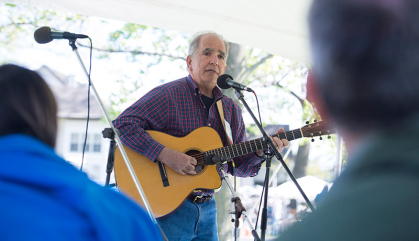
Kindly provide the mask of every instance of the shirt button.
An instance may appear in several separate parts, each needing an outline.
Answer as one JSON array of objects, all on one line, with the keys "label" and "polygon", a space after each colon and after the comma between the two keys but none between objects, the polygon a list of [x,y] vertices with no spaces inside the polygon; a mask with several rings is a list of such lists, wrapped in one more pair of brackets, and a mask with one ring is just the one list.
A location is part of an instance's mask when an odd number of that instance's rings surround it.
[{"label": "shirt button", "polygon": [[209,123],[208,126],[211,126],[211,123]]}]

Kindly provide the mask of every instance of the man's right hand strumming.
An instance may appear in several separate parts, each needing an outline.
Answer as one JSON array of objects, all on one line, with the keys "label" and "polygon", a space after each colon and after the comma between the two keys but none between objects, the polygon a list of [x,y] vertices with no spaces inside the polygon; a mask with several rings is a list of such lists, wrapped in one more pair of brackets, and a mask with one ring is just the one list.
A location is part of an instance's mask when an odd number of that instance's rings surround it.
[{"label": "man's right hand strumming", "polygon": [[195,166],[197,163],[196,159],[183,153],[165,147],[156,158],[158,162],[159,161],[165,164],[175,171],[181,175],[185,175],[188,174],[193,175],[197,173],[193,170],[195,170]]}]

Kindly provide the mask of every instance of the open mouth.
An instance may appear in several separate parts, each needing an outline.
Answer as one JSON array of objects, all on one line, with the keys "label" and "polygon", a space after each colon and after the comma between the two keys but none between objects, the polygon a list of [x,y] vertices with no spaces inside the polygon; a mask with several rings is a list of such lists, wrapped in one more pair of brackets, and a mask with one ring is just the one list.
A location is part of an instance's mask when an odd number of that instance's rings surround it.
[{"label": "open mouth", "polygon": [[218,74],[215,70],[206,70],[206,72],[208,72]]}]

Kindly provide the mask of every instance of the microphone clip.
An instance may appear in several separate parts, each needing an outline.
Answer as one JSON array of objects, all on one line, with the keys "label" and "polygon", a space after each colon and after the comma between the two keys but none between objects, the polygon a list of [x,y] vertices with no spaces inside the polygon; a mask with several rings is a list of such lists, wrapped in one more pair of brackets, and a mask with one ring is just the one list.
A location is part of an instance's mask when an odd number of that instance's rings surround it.
[{"label": "microphone clip", "polygon": [[219,163],[223,163],[226,162],[231,161],[231,157],[220,156],[218,155],[213,154],[209,154],[205,156],[205,164],[208,165],[215,165]]}]

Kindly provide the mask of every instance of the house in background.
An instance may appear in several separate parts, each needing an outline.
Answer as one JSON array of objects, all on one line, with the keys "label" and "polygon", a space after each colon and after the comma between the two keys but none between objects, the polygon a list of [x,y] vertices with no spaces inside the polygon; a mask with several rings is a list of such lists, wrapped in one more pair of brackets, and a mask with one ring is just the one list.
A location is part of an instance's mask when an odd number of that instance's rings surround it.
[{"label": "house in background", "polygon": [[[56,147],[56,152],[67,161],[73,164],[76,168],[80,169],[86,130],[86,122],[88,110],[88,85],[77,83],[72,76],[65,76],[45,66],[35,71],[43,77],[52,90],[56,98],[58,106],[58,131]],[[90,93],[90,114],[88,126],[87,142],[85,148],[84,161],[82,171],[86,173],[89,178],[104,186],[106,178],[106,170],[110,140],[102,137],[102,131],[109,126],[102,119],[103,114],[98,102],[92,91]],[[111,183],[113,183],[113,174],[111,177]]]}]

